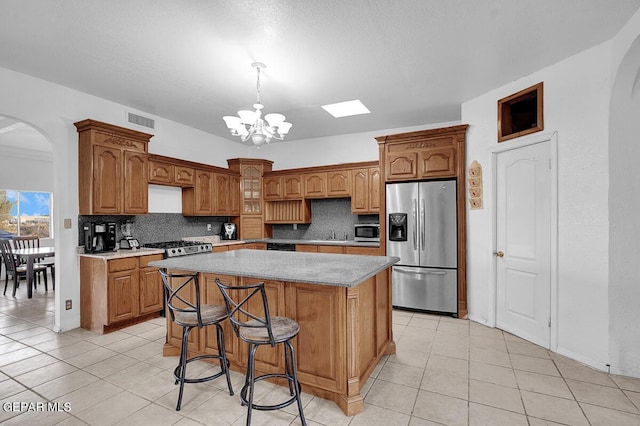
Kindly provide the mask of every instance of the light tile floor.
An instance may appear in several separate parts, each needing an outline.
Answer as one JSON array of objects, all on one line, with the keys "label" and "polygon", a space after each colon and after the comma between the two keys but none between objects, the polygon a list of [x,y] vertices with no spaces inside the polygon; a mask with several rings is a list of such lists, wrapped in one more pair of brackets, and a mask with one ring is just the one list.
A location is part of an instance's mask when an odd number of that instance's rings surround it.
[{"label": "light tile floor", "polygon": [[[304,393],[304,411],[309,425],[532,425],[640,425],[640,379],[605,374],[506,333],[465,320],[399,311],[393,311],[393,329],[398,353],[382,359],[364,388],[364,413],[351,417],[346,416],[331,402]],[[46,425],[239,425],[245,423],[246,409],[240,405],[237,396],[229,397],[224,380],[186,386],[182,411],[176,412],[177,389],[170,373],[177,362],[176,357],[161,357],[165,331],[164,319],[157,319],[105,335],[78,329],[61,334],[51,331],[54,321],[54,296],[39,289],[32,300],[26,299],[26,287],[23,283],[16,298],[0,297],[0,420],[2,424]],[[300,424],[294,405],[275,412],[254,412],[253,425]],[[262,382],[258,394],[261,401],[272,401],[282,395],[283,388]],[[42,411],[43,405],[27,403],[58,403],[61,411]],[[244,376],[233,372],[234,388],[239,391]],[[212,367],[203,363],[195,367],[204,370]]]}]

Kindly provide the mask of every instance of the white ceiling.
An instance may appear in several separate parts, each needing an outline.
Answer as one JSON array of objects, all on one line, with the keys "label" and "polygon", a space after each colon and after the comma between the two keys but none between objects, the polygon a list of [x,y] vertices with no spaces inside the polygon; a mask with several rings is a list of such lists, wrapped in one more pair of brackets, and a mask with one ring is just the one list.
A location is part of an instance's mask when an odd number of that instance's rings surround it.
[{"label": "white ceiling", "polygon": [[[640,6],[640,0],[274,0],[182,1],[160,0],[59,0],[3,0],[0,4],[0,66],[34,76],[123,104],[138,111],[170,119],[233,140],[221,117],[249,107],[255,102],[255,73],[250,64],[258,60],[268,65],[261,78],[261,91],[265,112],[282,112],[294,125],[287,139],[292,140],[460,120],[461,103],[611,38]],[[359,98],[373,113],[340,119],[331,118],[320,105]]]}]

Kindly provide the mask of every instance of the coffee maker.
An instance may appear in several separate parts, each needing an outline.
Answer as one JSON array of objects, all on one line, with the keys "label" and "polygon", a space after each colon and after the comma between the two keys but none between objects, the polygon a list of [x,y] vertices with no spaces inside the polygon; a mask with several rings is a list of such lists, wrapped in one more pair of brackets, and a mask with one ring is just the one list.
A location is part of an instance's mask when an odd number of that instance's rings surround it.
[{"label": "coffee maker", "polygon": [[223,223],[221,227],[221,232],[220,234],[221,240],[237,240],[237,227],[235,223]]},{"label": "coffee maker", "polygon": [[116,248],[116,223],[111,222],[103,223],[90,222],[83,225],[84,234],[85,252],[88,253],[96,253],[112,251]]}]

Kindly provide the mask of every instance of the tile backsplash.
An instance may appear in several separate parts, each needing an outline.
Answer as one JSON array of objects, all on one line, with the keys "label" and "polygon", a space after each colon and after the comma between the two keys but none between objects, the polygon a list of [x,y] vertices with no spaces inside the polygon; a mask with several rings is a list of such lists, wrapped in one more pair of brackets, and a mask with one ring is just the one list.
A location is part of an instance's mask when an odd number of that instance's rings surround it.
[{"label": "tile backsplash", "polygon": [[340,240],[344,239],[345,232],[348,240],[352,240],[354,237],[353,225],[357,223],[378,223],[379,218],[378,215],[356,215],[351,212],[351,200],[341,198],[337,199],[324,199],[312,200],[311,204],[312,214],[312,224],[301,224],[297,225],[297,229],[293,229],[293,225],[273,225],[273,238],[286,239],[328,239],[333,230],[335,233],[335,238]]},{"label": "tile backsplash", "polygon": [[[147,215],[133,216],[78,216],[78,227],[79,231],[78,240],[79,245],[83,245],[83,224],[87,222],[113,222],[117,223],[116,232],[116,242],[123,238],[119,226],[128,220],[132,222],[132,236],[140,241],[141,245],[148,243],[177,240],[188,237],[219,235],[222,224],[228,221],[229,217],[186,217],[178,213],[151,213]],[[288,239],[328,239],[332,231],[335,232],[336,239],[344,239],[345,233],[348,239],[353,239],[353,224],[358,223],[378,223],[378,215],[355,215],[351,213],[351,204],[350,199],[323,199],[311,201],[312,214],[312,224],[297,224],[297,229],[293,229],[293,225],[273,225],[273,238]],[[211,224],[211,231],[207,231],[207,224]]]},{"label": "tile backsplash", "polygon": [[[132,236],[139,240],[141,244],[168,241],[179,240],[185,237],[193,237],[209,235],[219,235],[222,224],[228,221],[228,217],[186,217],[178,213],[151,213],[147,215],[131,216],[78,216],[79,232],[78,240],[80,245],[84,245],[83,236],[83,223],[88,222],[115,222],[117,226],[116,242],[123,238],[119,226],[128,220],[132,222]],[[211,224],[212,231],[207,231],[207,224]]]}]

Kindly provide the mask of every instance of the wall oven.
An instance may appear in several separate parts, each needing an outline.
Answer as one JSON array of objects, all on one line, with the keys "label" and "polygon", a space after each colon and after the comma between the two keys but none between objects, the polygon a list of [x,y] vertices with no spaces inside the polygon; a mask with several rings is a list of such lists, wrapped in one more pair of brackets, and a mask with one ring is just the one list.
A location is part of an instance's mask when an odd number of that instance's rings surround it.
[{"label": "wall oven", "polygon": [[361,242],[380,242],[380,224],[371,223],[369,224],[354,224],[354,241]]}]

